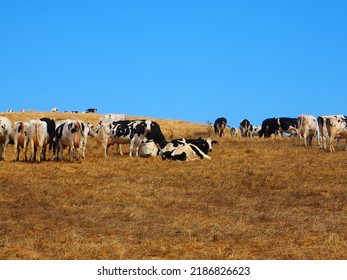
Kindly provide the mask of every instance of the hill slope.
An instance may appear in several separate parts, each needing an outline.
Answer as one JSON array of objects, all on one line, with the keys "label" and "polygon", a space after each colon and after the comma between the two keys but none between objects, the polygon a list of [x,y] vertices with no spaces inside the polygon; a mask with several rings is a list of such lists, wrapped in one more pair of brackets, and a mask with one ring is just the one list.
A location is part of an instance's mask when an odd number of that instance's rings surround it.
[{"label": "hill slope", "polygon": [[[104,159],[100,139],[90,138],[87,150],[87,158],[74,163],[49,161],[38,164],[11,161],[14,157],[13,147],[9,146],[7,161],[0,161],[0,259],[347,259],[347,238],[346,153],[342,151],[331,153],[320,150],[316,142],[308,149],[298,146],[298,140],[292,139],[273,140],[255,139],[233,139],[226,135],[214,148],[211,161],[180,162],[164,161],[159,158],[139,158],[115,155],[112,148],[110,158]],[[208,136],[212,131],[209,125],[157,119],[166,138]],[[100,116],[96,114],[29,113],[0,114],[9,117],[11,121],[26,120],[47,116],[55,119],[78,118],[96,124]]]}]

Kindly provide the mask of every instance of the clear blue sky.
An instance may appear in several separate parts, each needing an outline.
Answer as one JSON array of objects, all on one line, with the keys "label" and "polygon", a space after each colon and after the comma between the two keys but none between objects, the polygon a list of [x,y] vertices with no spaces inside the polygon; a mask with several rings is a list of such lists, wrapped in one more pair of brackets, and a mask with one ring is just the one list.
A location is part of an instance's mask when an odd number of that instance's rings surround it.
[{"label": "clear blue sky", "polygon": [[96,107],[99,113],[124,113],[129,115],[184,120],[205,123],[222,116],[227,117],[229,125],[238,125],[241,119],[248,118],[254,124],[260,124],[264,118],[286,116],[295,117],[302,113],[308,113],[317,116],[327,114],[347,114],[347,0],[279,0],[265,1],[245,0],[205,1],[201,0],[123,1],[37,1],[0,1],[0,111],[27,109],[27,110],[48,111],[55,106],[62,110],[84,110],[90,107]]}]

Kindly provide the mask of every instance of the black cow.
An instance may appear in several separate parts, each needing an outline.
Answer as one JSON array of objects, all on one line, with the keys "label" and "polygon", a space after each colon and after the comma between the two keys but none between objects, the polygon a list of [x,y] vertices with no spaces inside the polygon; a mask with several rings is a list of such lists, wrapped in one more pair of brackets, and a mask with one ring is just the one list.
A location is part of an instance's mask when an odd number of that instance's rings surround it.
[{"label": "black cow", "polygon": [[263,137],[267,138],[270,137],[272,133],[273,134],[276,134],[279,129],[279,125],[276,118],[266,118],[262,123],[261,129],[259,132],[259,137],[265,136]]},{"label": "black cow", "polygon": [[227,119],[223,117],[222,117],[215,119],[214,126],[215,134],[219,135],[220,139],[223,136],[224,130],[226,127],[227,123]]},{"label": "black cow", "polygon": [[[49,118],[44,117],[39,120],[46,122],[47,124],[47,132],[49,137],[48,141],[49,145],[49,150],[52,150],[53,147],[53,154],[57,153],[56,152],[56,145],[54,140],[55,134],[56,124],[54,120]],[[43,150],[43,160],[46,160],[46,145]]]}]

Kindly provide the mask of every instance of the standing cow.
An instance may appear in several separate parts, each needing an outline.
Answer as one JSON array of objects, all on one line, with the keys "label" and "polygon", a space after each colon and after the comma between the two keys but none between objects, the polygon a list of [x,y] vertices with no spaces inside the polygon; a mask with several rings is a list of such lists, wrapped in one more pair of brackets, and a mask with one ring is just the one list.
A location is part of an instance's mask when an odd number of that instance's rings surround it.
[{"label": "standing cow", "polygon": [[301,136],[304,140],[305,147],[313,145],[312,144],[312,140],[317,134],[318,130],[317,121],[315,117],[311,115],[305,115],[303,114],[298,117],[298,132],[300,139],[300,143],[301,141]]},{"label": "standing cow", "polygon": [[336,115],[338,116],[334,116],[327,118],[326,123],[328,133],[329,137],[329,148],[331,152],[336,150],[335,149],[333,143],[334,145],[334,140],[337,139],[341,139],[346,138],[346,142],[345,149],[347,152],[347,116],[341,115]]},{"label": "standing cow", "polygon": [[220,139],[222,137],[227,124],[227,119],[223,117],[219,117],[221,118],[217,118],[214,123],[214,130],[216,135],[219,135]]},{"label": "standing cow", "polygon": [[24,160],[26,161],[28,160],[27,155],[27,150],[29,143],[29,134],[30,126],[29,122],[24,122],[18,121],[20,122],[15,122],[14,127],[14,143],[15,157],[15,161],[19,161],[19,157],[20,149],[22,148],[24,156]]},{"label": "standing cow", "polygon": [[74,154],[78,160],[80,156],[80,150],[83,146],[84,137],[85,137],[83,132],[85,127],[84,123],[78,120],[66,120],[57,124],[55,136],[55,139],[57,150],[56,160],[63,160],[63,149],[68,146],[69,150],[69,161],[72,162]]},{"label": "standing cow", "polygon": [[29,141],[31,149],[31,153],[30,160],[35,162],[36,158],[36,153],[38,150],[38,157],[37,161],[39,162],[43,159],[43,155],[49,138],[47,130],[47,124],[45,121],[37,120],[30,120],[29,125],[30,129],[29,130]]},{"label": "standing cow", "polygon": [[9,119],[5,117],[0,116],[0,160],[5,160],[6,158],[6,151],[8,144],[13,142],[13,132],[14,134],[13,126]]}]

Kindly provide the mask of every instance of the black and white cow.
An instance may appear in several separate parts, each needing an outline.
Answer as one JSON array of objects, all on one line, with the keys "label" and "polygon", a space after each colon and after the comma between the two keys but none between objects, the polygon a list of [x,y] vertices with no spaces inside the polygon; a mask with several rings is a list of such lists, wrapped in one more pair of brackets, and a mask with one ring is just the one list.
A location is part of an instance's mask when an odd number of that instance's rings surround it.
[{"label": "black and white cow", "polygon": [[272,133],[273,134],[278,135],[283,135],[284,132],[289,133],[292,135],[297,135],[298,133],[298,123],[297,118],[292,118],[282,117],[280,118],[271,118],[265,119],[262,123],[261,129],[259,132],[259,137],[270,137]]},{"label": "black and white cow", "polygon": [[[208,156],[208,152],[212,152],[212,146],[218,142],[216,141],[212,141],[210,138],[204,139],[200,138],[196,139],[188,139],[184,138],[176,139],[166,143],[166,145],[161,149],[161,153],[162,159],[185,160],[190,160],[201,159],[205,158],[208,159],[212,159]],[[181,147],[185,145],[185,148]]]},{"label": "black and white cow", "polygon": [[283,135],[284,132],[293,135],[297,135],[298,133],[298,119],[296,118],[281,117],[283,118],[278,118],[277,121],[279,126],[279,130],[278,131],[280,135]]},{"label": "black and white cow", "polygon": [[209,138],[205,140],[201,138],[195,139],[188,139],[182,138],[173,140],[168,142],[165,138],[158,123],[152,121],[150,132],[146,136],[146,138],[152,140],[159,148],[162,159],[183,160],[187,161],[190,160],[203,159],[201,158],[212,159],[207,155],[209,151],[212,151],[212,145],[218,142],[217,141],[213,141]]},{"label": "black and white cow", "polygon": [[[115,121],[103,124],[102,126],[103,136],[103,140],[104,154],[106,158],[108,155],[108,149],[111,145],[118,144],[130,144],[129,156],[132,157],[134,145],[136,145],[136,155],[137,157],[140,145],[145,139],[145,135],[150,131],[150,127],[152,122],[151,120],[122,120],[120,121]],[[123,154],[120,148],[120,154]]]},{"label": "black and white cow", "polygon": [[15,161],[19,160],[20,149],[21,150],[22,148],[24,156],[24,160],[27,161],[28,159],[27,155],[27,151],[29,144],[29,136],[30,126],[29,122],[25,122],[19,121],[14,123],[14,139]]},{"label": "black and white cow", "polygon": [[219,135],[220,139],[222,137],[227,124],[227,119],[223,117],[219,117],[221,118],[217,118],[214,123],[214,130],[216,135]]},{"label": "black and white cow", "polygon": [[0,160],[5,160],[6,156],[6,150],[9,143],[13,143],[14,132],[12,123],[10,121],[8,118],[0,116]]},{"label": "black and white cow", "polygon": [[347,152],[347,116],[343,115],[335,115],[337,116],[332,116],[327,118],[326,123],[326,125],[329,137],[329,148],[331,152],[335,151],[334,144],[334,140],[337,139],[344,139],[345,137],[346,141],[345,149]]},{"label": "black and white cow", "polygon": [[[52,150],[53,148],[53,154],[55,154],[56,148],[55,142],[54,141],[56,125],[55,121],[52,119],[44,117],[39,120],[46,122],[47,124],[47,130],[48,138],[49,150]],[[46,146],[43,152],[43,160],[46,160]]]},{"label": "black and white cow", "polygon": [[72,162],[74,153],[78,161],[82,149],[82,158],[85,158],[85,151],[87,143],[87,137],[90,135],[95,136],[95,132],[90,124],[86,124],[82,121],[78,120],[65,120],[65,121],[58,123],[56,127],[55,135],[55,139],[57,150],[56,160],[63,160],[63,150],[65,147],[69,147],[69,161]]},{"label": "black and white cow", "polygon": [[84,112],[87,113],[96,113],[97,111],[97,109],[95,108],[89,108]]},{"label": "black and white cow", "polygon": [[252,126],[249,120],[247,119],[243,119],[240,123],[239,127],[241,134],[242,137],[250,137],[251,129]]}]

